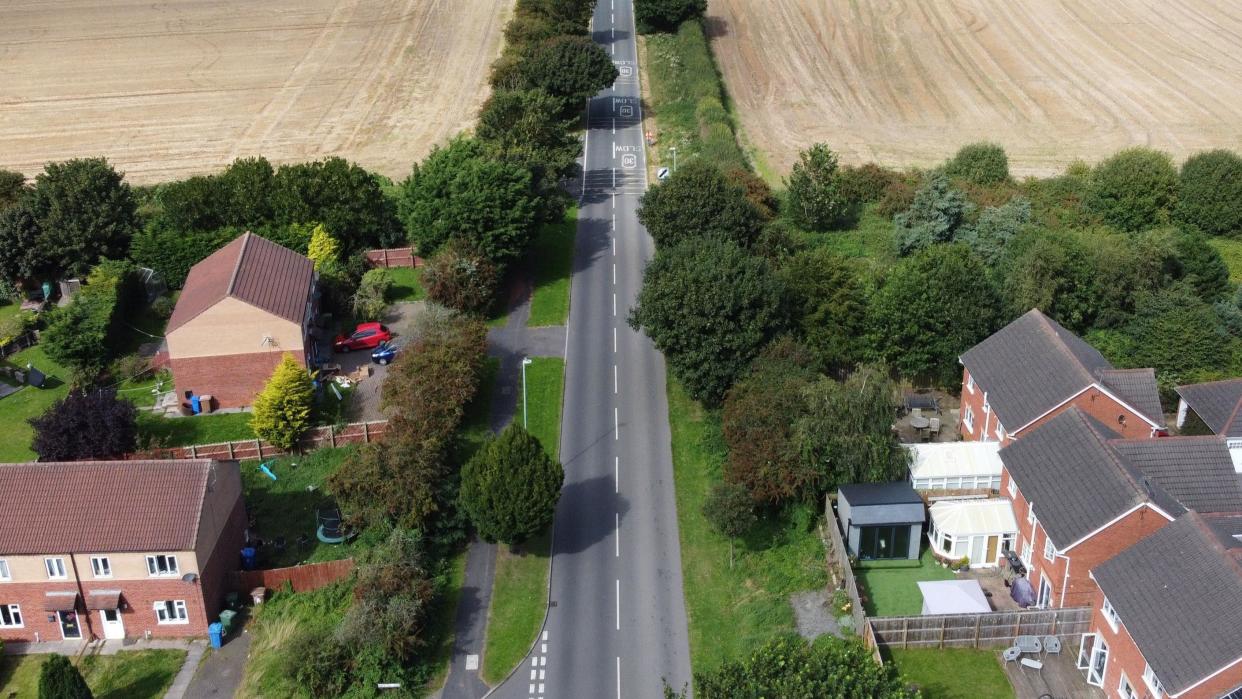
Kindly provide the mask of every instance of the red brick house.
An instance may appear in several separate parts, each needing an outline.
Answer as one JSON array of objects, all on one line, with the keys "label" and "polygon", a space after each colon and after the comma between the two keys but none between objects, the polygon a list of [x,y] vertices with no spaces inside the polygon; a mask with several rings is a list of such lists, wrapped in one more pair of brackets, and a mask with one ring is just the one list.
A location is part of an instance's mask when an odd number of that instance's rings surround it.
[{"label": "red brick house", "polygon": [[229,573],[236,569],[246,521],[238,462],[187,460],[0,464],[0,509],[4,514],[4,526],[0,528],[0,639],[7,641],[49,641],[102,638],[203,636],[220,611]]},{"label": "red brick house", "polygon": [[1124,438],[1146,438],[1166,432],[1153,369],[1115,369],[1097,350],[1034,308],[960,356],[963,367],[960,430],[963,439],[973,441],[999,441],[1007,444],[1072,406],[1089,414]]},{"label": "red brick house", "polygon": [[285,353],[291,354],[302,366],[313,366],[318,360],[311,332],[317,309],[314,264],[306,257],[251,233],[245,233],[191,268],[166,330],[170,363],[177,392],[184,400],[187,392],[213,397],[214,407],[235,408],[250,406]]},{"label": "red brick house", "polygon": [[1124,439],[1087,413],[1072,406],[999,451],[1003,465],[1001,494],[1011,501],[1018,526],[1016,550],[1028,566],[1028,576],[1042,607],[1070,607],[1094,604],[1098,589],[1089,574],[1092,569],[1157,531],[1188,510],[1206,513],[1242,511],[1242,489],[1223,440],[1215,437],[1172,437],[1160,439]]},{"label": "red brick house", "polygon": [[1095,568],[1091,573],[1099,586],[1090,633],[1084,634],[1077,664],[1091,684],[1102,687],[1109,696],[1200,699],[1239,699],[1242,695],[1242,515],[1204,515],[1189,511],[1167,526]]},{"label": "red brick house", "polygon": [[1177,428],[1184,428],[1188,417],[1193,414],[1213,433],[1225,439],[1234,461],[1236,471],[1242,474],[1242,379],[1227,380],[1180,386],[1176,389],[1179,395],[1179,403],[1177,415]]}]

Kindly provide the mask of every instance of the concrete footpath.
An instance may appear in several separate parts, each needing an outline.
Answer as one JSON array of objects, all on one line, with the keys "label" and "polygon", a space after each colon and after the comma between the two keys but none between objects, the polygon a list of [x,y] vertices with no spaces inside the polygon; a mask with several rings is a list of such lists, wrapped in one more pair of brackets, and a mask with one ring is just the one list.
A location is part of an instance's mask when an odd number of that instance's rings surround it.
[{"label": "concrete footpath", "polygon": [[[243,629],[231,637],[220,649],[212,651],[201,663],[195,662],[192,667],[189,661],[178,676],[178,680],[182,680],[188,668],[195,668],[190,670],[181,694],[174,695],[172,689],[165,699],[173,699],[180,697],[186,699],[223,699],[233,697],[240,685],[250,647],[251,635]],[[174,689],[178,686],[174,682]]]}]

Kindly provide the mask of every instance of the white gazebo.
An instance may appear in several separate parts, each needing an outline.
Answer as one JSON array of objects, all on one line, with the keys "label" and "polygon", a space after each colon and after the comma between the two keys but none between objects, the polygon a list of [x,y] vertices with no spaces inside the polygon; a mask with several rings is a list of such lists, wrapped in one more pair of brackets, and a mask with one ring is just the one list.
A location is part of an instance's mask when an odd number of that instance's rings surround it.
[{"label": "white gazebo", "polygon": [[1004,551],[1013,548],[1018,526],[1010,502],[1004,499],[980,499],[942,500],[933,503],[929,508],[930,525],[928,534],[933,551],[942,556],[953,559],[969,557],[971,568],[996,566]]},{"label": "white gazebo", "polygon": [[966,614],[992,612],[991,607],[978,581],[966,580],[922,581],[917,583],[923,596],[922,615]]},{"label": "white gazebo", "polygon": [[1001,445],[997,442],[948,442],[904,445],[911,453],[910,480],[915,490],[968,490],[981,489],[1000,490],[1002,463],[998,453]]}]

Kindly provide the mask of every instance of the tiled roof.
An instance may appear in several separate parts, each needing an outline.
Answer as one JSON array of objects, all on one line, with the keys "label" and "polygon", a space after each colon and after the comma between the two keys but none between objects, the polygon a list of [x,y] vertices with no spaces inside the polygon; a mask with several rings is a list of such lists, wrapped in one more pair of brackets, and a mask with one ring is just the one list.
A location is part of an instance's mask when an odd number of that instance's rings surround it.
[{"label": "tiled roof", "polygon": [[1232,539],[1231,533],[1242,534],[1242,525],[1237,518],[1222,518],[1190,512],[1097,567],[1091,572],[1146,660],[1169,694],[1179,693],[1242,656],[1242,568],[1239,564],[1242,542]]},{"label": "tiled roof", "polygon": [[1109,445],[1116,435],[1084,412],[1071,407],[1000,451],[1002,461],[1024,497],[1031,503],[1042,526],[1058,547],[1067,547],[1139,504],[1150,501],[1174,517],[1185,509],[1154,478],[1149,479]]},{"label": "tiled roof", "polygon": [[302,323],[314,273],[313,263],[306,257],[254,234],[247,232],[192,267],[173,313],[168,322],[166,333],[171,333],[227,297],[233,297],[295,323]]},{"label": "tiled roof", "polygon": [[1140,471],[1157,483],[1187,509],[1205,513],[1242,511],[1242,484],[1235,470],[1227,447],[1222,437],[1209,436],[1205,437],[1176,437],[1149,439],[1111,440],[1108,444]]},{"label": "tiled roof", "polygon": [[174,461],[139,461],[0,464],[0,508],[5,526],[0,527],[0,555],[144,551],[175,551],[195,548],[199,521],[208,487],[212,481],[218,463],[207,460],[178,460]]},{"label": "tiled roof", "polygon": [[1213,432],[1221,436],[1235,438],[1242,437],[1242,409],[1242,378],[1180,386],[1175,390]]},{"label": "tiled roof", "polygon": [[1149,370],[1117,370],[1094,348],[1036,309],[1032,309],[963,354],[960,360],[979,386],[986,390],[990,405],[1006,428],[1012,432],[1023,427],[1094,383],[1099,382],[1158,425],[1164,425],[1153,373]]}]

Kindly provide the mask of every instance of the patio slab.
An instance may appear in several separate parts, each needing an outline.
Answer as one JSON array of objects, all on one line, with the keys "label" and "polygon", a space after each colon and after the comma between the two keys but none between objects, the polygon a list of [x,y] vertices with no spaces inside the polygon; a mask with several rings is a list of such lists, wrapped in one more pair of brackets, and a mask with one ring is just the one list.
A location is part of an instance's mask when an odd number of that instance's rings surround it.
[{"label": "patio slab", "polygon": [[1076,645],[1067,644],[1061,653],[1054,655],[1044,654],[1039,659],[1043,664],[1042,669],[1037,670],[1023,666],[1017,661],[1005,663],[1004,670],[1014,690],[1016,699],[1040,699],[1040,697],[1049,696],[1059,699],[1106,699],[1106,694],[1099,688],[1087,684],[1084,674],[1074,666],[1078,650]]}]

